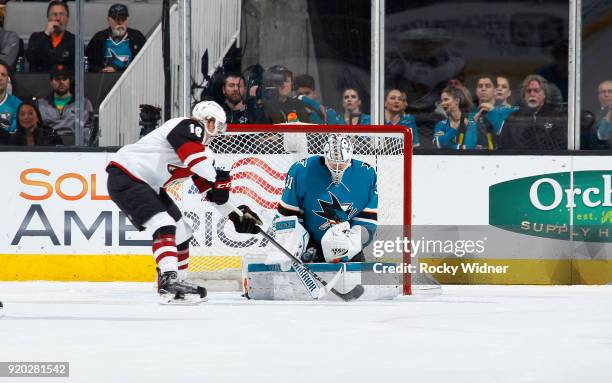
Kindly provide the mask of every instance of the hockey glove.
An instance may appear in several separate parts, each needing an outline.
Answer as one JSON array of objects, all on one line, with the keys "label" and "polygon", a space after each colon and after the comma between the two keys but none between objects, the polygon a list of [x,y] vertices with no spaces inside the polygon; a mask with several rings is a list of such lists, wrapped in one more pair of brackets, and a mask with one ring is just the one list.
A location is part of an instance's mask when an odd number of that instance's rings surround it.
[{"label": "hockey glove", "polygon": [[362,245],[361,234],[362,226],[356,225],[351,229],[349,222],[344,222],[333,225],[326,231],[321,239],[321,246],[325,260],[328,263],[344,262],[350,260],[362,250]]},{"label": "hockey glove", "polygon": [[235,212],[230,213],[228,216],[229,220],[233,222],[236,232],[240,233],[257,234],[260,230],[260,226],[262,223],[259,217],[246,205],[242,205],[237,208],[244,213],[241,217]]},{"label": "hockey glove", "polygon": [[229,199],[230,192],[231,186],[231,176],[229,171],[217,169],[216,172],[216,179],[212,186],[208,191],[206,195],[208,201],[214,202],[219,205],[225,204]]},{"label": "hockey glove", "polygon": [[210,182],[196,174],[195,174],[193,175],[192,176],[192,180],[194,184],[200,193],[203,193],[207,191],[211,188],[211,186]]}]

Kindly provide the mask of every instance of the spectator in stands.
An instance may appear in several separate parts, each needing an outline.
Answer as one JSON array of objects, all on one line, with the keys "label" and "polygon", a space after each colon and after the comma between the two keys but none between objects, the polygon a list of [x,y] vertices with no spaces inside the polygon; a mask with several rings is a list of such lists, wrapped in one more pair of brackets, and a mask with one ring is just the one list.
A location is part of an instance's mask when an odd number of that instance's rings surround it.
[{"label": "spectator in stands", "polygon": [[476,93],[477,103],[470,112],[471,117],[477,125],[478,131],[478,140],[476,146],[477,149],[481,149],[485,148],[490,150],[494,149],[493,139],[494,129],[492,123],[489,118],[489,113],[494,109],[495,81],[495,77],[488,75],[481,75],[477,80],[475,92]]},{"label": "spectator in stands", "polygon": [[384,106],[385,110],[385,125],[402,125],[411,129],[413,137],[412,140],[412,146],[416,147],[420,146],[420,140],[415,118],[410,114],[404,113],[408,105],[406,93],[398,89],[394,88],[386,91],[385,100]]},{"label": "spectator in stands", "polygon": [[315,82],[313,77],[307,74],[303,74],[295,78],[294,85],[298,99],[306,104],[307,109],[310,114],[311,123],[318,124],[326,124],[326,116],[325,107],[317,101],[317,95],[315,89]]},{"label": "spectator in stands", "polygon": [[598,85],[598,97],[601,108],[600,121],[597,130],[597,137],[598,141],[601,141],[599,147],[605,147],[605,143],[607,143],[609,148],[612,143],[612,81],[606,80]]},{"label": "spectator in stands", "polygon": [[[75,110],[75,100],[71,92],[71,77],[72,73],[67,67],[60,64],[53,67],[50,73],[50,84],[53,92],[47,97],[39,100],[39,107],[43,123],[51,127],[62,139],[65,145],[74,145],[74,134],[77,120]],[[85,142],[89,142],[93,120],[93,108],[91,102],[85,98],[85,113],[84,132]]]},{"label": "spectator in stands", "polygon": [[448,80],[446,86],[451,87],[460,87],[464,86],[463,81],[463,77],[461,76],[456,76],[458,77],[453,77]]},{"label": "spectator in stands", "polygon": [[9,75],[9,68],[7,63],[0,61],[0,144],[7,144],[11,136],[16,130],[17,123],[16,122],[17,109],[21,103],[20,99],[8,93]]},{"label": "spectator in stands", "polygon": [[510,115],[502,126],[498,142],[499,149],[532,149],[563,150],[567,149],[567,113],[561,106],[549,104],[550,91],[547,80],[540,76],[532,74],[527,76],[523,81],[521,89],[522,98],[525,105]]},{"label": "spectator in stands", "polygon": [[518,109],[511,105],[511,98],[512,94],[511,90],[511,86],[508,78],[503,76],[496,76],[495,98],[495,106],[502,108],[511,108]]},{"label": "spectator in stands", "polygon": [[69,17],[69,10],[67,5],[61,1],[55,0],[49,2],[47,9],[47,23],[43,31],[34,33],[30,36],[26,56],[30,64],[30,71],[35,72],[49,72],[53,65],[62,64],[72,69],[74,65],[75,43],[75,35],[66,30]]},{"label": "spectator in stands", "polygon": [[129,15],[127,6],[122,4],[114,4],[109,8],[107,20],[109,27],[96,33],[92,38],[86,48],[85,54],[88,58],[92,71],[111,72],[121,71],[125,70],[144,45],[146,41],[145,37],[140,31],[128,27]]},{"label": "spectator in stands", "polygon": [[222,92],[224,97],[224,101],[221,105],[226,113],[228,123],[239,124],[253,124],[264,119],[262,108],[257,108],[254,102],[245,102],[243,97],[244,85],[244,79],[238,74],[229,73],[225,75],[222,88]]},{"label": "spectator in stands", "polygon": [[494,77],[490,75],[482,75],[478,80],[476,90],[478,104],[472,111],[474,121],[477,122],[479,138],[476,148],[486,148],[491,150],[496,148],[496,139],[506,118],[519,108],[511,106],[508,101],[511,94],[510,85],[508,79],[502,76]]},{"label": "spectator in stands", "polygon": [[18,35],[14,32],[5,30],[4,27],[5,13],[6,11],[4,6],[0,6],[0,60],[6,62],[11,69],[14,70],[19,54],[20,44],[20,40]]},{"label": "spectator in stands", "polygon": [[311,75],[303,74],[296,77],[294,81],[294,86],[296,90],[296,94],[299,96],[303,95],[313,99],[317,97],[315,89],[315,83],[314,79]]},{"label": "spectator in stands", "polygon": [[477,141],[477,127],[469,112],[473,106],[468,90],[461,87],[446,87],[442,92],[440,101],[440,105],[446,114],[446,119],[438,122],[434,129],[434,144],[437,148],[446,149],[474,149]]},{"label": "spectator in stands", "polygon": [[266,118],[265,122],[273,124],[291,122],[298,122],[311,123],[310,116],[304,103],[298,99],[292,96],[293,86],[293,74],[289,69],[281,65],[274,65],[266,70],[263,74],[263,81],[262,88],[260,93]]},{"label": "spectator in stands", "polygon": [[342,98],[343,114],[339,115],[331,108],[327,109],[327,119],[330,124],[349,125],[367,125],[371,124],[371,119],[370,115],[361,112],[361,106],[362,104],[360,96],[356,88],[346,88],[342,94]]},{"label": "spectator in stands", "polygon": [[41,115],[35,103],[30,101],[26,101],[20,104],[17,113],[17,131],[11,136],[9,144],[17,146],[51,146],[62,145],[62,140],[51,128],[43,124]]},{"label": "spectator in stands", "polygon": [[499,136],[503,124],[510,114],[518,110],[518,107],[511,105],[510,99],[512,94],[511,90],[511,86],[508,78],[501,76],[496,76],[496,84],[494,102],[495,106],[488,114],[488,118],[493,125],[495,134]]}]

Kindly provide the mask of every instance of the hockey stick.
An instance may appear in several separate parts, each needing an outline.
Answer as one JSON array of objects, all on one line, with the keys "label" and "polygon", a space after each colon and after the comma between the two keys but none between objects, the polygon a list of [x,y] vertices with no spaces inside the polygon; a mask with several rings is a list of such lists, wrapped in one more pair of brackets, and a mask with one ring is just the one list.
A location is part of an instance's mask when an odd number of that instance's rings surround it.
[{"label": "hockey stick", "polygon": [[[311,294],[314,299],[321,299],[328,293],[331,291],[336,295],[340,294],[333,288],[339,280],[340,276],[345,271],[345,267],[341,267],[338,273],[328,282],[325,281],[302,263],[299,259],[290,253],[271,236],[259,227],[259,233],[276,247],[285,255],[291,259],[291,264],[297,274]],[[313,280],[319,281],[323,285],[321,289]],[[316,289],[315,291],[311,290],[314,288]],[[341,296],[342,299],[345,299]]]},{"label": "hockey stick", "polygon": [[[319,299],[324,296],[327,292],[321,290],[319,286],[314,279],[308,272],[301,263],[295,263],[291,260],[292,265],[300,281],[311,297],[311,298],[315,300]],[[223,205],[217,205],[217,210],[222,213],[222,215],[226,216],[233,211],[241,217],[244,213],[238,209],[230,203],[227,203]],[[261,232],[265,232],[265,229],[257,225],[257,231],[261,233]]]},{"label": "hockey stick", "polygon": [[[339,272],[328,282],[327,282],[309,268],[298,258],[289,252],[264,230],[257,224],[258,233],[268,240],[293,262],[291,263],[300,279],[305,275],[309,275],[321,284],[323,287],[319,289],[318,297],[315,299],[320,299],[331,291],[335,295],[345,301],[351,301],[359,298],[364,293],[364,289],[362,285],[358,284],[353,289],[346,293],[341,293],[334,289],[335,284],[339,281],[340,276],[346,269],[346,264],[342,265]],[[237,215],[241,216],[244,214],[236,207],[228,202],[228,204]],[[303,279],[303,283],[308,287],[306,288],[310,290],[313,286],[308,286]]]}]

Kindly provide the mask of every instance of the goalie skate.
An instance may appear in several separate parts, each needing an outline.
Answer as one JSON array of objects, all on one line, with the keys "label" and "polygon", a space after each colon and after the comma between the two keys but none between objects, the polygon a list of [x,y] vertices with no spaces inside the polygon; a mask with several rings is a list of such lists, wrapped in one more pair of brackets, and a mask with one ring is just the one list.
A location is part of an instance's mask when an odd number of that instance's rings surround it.
[{"label": "goalie skate", "polygon": [[190,282],[178,280],[177,272],[173,271],[170,271],[160,274],[158,269],[158,282],[160,298],[160,303],[163,305],[194,305],[206,301],[207,290],[202,286],[198,286]]}]

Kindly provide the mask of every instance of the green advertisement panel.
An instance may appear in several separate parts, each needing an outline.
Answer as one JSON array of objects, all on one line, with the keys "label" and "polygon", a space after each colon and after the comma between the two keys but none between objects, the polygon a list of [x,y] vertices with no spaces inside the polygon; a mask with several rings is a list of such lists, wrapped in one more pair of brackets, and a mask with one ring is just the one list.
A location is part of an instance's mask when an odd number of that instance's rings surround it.
[{"label": "green advertisement panel", "polygon": [[533,236],[558,239],[572,239],[576,241],[597,242],[612,242],[612,171],[578,171],[573,173],[567,172],[553,173],[521,178],[494,184],[489,187],[489,224],[507,230]]}]

